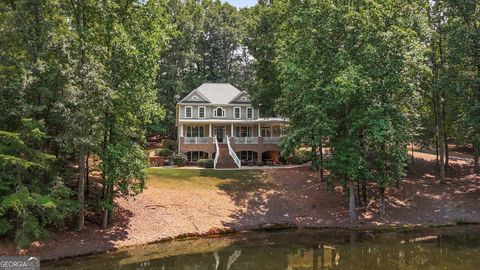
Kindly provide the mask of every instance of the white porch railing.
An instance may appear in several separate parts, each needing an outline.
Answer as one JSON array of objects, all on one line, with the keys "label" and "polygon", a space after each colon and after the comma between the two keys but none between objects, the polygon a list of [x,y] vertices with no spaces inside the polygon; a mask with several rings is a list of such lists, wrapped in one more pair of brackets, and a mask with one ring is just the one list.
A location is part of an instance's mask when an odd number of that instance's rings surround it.
[{"label": "white porch railing", "polygon": [[280,144],[281,138],[279,137],[262,137],[262,143],[267,144]]},{"label": "white porch railing", "polygon": [[208,144],[208,141],[209,137],[184,137],[184,144]]},{"label": "white porch railing", "polygon": [[236,144],[258,144],[259,142],[258,137],[234,137],[234,140]]},{"label": "white porch railing", "polygon": [[231,146],[230,140],[230,136],[229,138],[228,134],[226,138],[229,151],[230,156],[232,157],[238,168],[242,167],[241,166],[241,160],[240,160]]},{"label": "white porch railing", "polygon": [[214,160],[214,169],[216,169],[217,161],[218,163],[219,153],[219,147],[216,135],[214,138],[214,139],[216,147],[216,154]]}]

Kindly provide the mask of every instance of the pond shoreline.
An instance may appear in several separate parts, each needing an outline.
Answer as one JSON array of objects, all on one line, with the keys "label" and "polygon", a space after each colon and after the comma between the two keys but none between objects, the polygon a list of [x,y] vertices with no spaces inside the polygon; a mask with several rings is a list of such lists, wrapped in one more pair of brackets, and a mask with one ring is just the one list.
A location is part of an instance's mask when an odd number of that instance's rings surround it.
[{"label": "pond shoreline", "polygon": [[215,238],[233,234],[240,234],[258,232],[270,232],[294,230],[325,230],[358,231],[387,232],[402,230],[413,230],[423,228],[458,227],[476,225],[480,225],[480,222],[465,222],[463,223],[427,224],[379,225],[365,225],[343,226],[336,226],[332,227],[324,226],[316,226],[300,227],[293,224],[267,224],[248,229],[240,230],[222,230],[212,234],[206,233],[192,233],[175,236],[135,245],[124,246],[117,248],[113,248],[88,252],[70,256],[52,257],[41,258],[42,262],[47,262],[56,261],[64,259],[84,257],[94,255],[104,254],[137,248],[148,245],[155,244],[166,243],[177,240],[195,240],[205,238]]},{"label": "pond shoreline", "polygon": [[[212,269],[211,265],[229,265],[236,261],[237,269],[260,269],[268,265],[272,269],[272,263],[282,270],[287,263],[290,267],[301,266],[305,269],[320,269],[311,266],[320,266],[339,265],[341,269],[373,269],[379,258],[384,264],[378,269],[396,269],[400,265],[415,268],[444,269],[443,265],[454,264],[461,267],[451,269],[476,269],[480,231],[480,225],[445,226],[436,226],[420,227],[400,227],[383,230],[357,228],[352,230],[347,228],[299,229],[276,229],[264,231],[252,231],[197,238],[193,237],[122,248],[115,252],[97,254],[88,256],[42,262],[42,266],[49,270],[113,269],[139,269],[145,266],[155,269]],[[415,253],[409,260],[402,260],[406,250],[408,254]],[[351,265],[352,258],[363,263]],[[430,257],[436,260],[412,259]],[[248,262],[249,268],[241,268]],[[456,247],[447,252],[449,246]],[[392,255],[399,260],[392,259]],[[392,254],[392,249],[397,251]]]},{"label": "pond shoreline", "polygon": [[318,173],[304,167],[286,169],[229,171],[166,169],[149,169],[149,186],[144,192],[129,200],[118,198],[114,223],[106,229],[87,221],[85,230],[80,232],[70,230],[54,232],[48,242],[35,242],[26,250],[17,250],[11,241],[0,242],[0,255],[20,255],[39,256],[43,261],[116,251],[121,249],[177,239],[217,237],[228,234],[255,231],[294,229],[338,229],[365,230],[392,230],[410,228],[450,226],[467,223],[480,224],[480,213],[478,206],[480,195],[480,177],[472,173],[471,164],[456,162],[451,164],[446,184],[440,185],[430,173],[435,165],[435,155],[422,154],[422,159],[416,159],[409,172],[398,188],[389,188],[386,192],[386,217],[378,217],[379,194],[373,185],[370,189],[368,205],[357,208],[358,224],[350,227],[349,214],[342,187],[338,184],[333,192],[327,190],[326,184],[318,181]]}]

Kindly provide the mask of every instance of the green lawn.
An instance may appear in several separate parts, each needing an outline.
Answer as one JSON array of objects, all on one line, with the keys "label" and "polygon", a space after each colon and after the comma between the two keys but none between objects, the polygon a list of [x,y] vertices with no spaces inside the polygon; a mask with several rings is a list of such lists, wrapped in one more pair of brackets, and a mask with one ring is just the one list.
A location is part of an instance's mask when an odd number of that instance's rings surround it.
[{"label": "green lawn", "polygon": [[189,169],[167,168],[148,168],[148,185],[151,187],[160,187],[179,189],[197,189],[204,188],[211,189],[220,187],[225,190],[247,191],[260,186],[264,185],[261,180],[263,176],[262,172],[258,170],[224,170],[202,169]]}]

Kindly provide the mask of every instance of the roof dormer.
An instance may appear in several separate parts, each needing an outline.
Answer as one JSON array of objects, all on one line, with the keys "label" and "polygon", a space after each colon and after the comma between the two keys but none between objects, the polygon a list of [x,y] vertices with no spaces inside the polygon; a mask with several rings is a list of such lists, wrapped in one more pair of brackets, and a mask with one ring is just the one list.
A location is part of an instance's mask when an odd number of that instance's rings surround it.
[{"label": "roof dormer", "polygon": [[234,104],[247,104],[251,103],[251,101],[250,97],[246,91],[242,91],[229,102],[229,103]]},{"label": "roof dormer", "polygon": [[197,90],[193,90],[192,92],[179,102],[184,103],[210,103],[210,101],[203,95]]}]

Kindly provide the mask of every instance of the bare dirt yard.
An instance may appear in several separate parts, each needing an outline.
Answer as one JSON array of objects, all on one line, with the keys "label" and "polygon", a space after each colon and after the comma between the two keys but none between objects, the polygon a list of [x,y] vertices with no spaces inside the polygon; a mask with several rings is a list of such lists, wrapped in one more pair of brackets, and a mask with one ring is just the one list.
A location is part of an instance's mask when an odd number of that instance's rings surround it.
[{"label": "bare dirt yard", "polygon": [[[349,227],[347,202],[341,186],[336,186],[335,192],[326,191],[326,183],[319,182],[318,173],[311,171],[309,166],[295,168],[281,169],[220,171],[193,169],[153,168],[149,169],[149,182],[147,190],[133,199],[117,199],[118,209],[114,225],[104,231],[96,224],[87,222],[87,229],[81,233],[73,231],[55,233],[49,243],[35,243],[27,250],[15,251],[11,243],[0,243],[0,255],[19,253],[39,256],[43,259],[53,259],[90,253],[109,251],[124,247],[149,243],[179,237],[207,235],[220,233],[279,227]],[[387,191],[387,216],[382,219],[376,214],[378,210],[378,195],[373,184],[369,187],[369,205],[358,210],[360,226],[370,227],[382,225],[437,225],[467,222],[480,223],[480,178],[474,174],[472,166],[467,160],[453,160],[448,171],[446,184],[439,184],[433,174],[435,163],[434,155],[422,153],[415,153],[415,159],[409,170],[408,177],[400,183],[398,188],[391,187]]]}]

